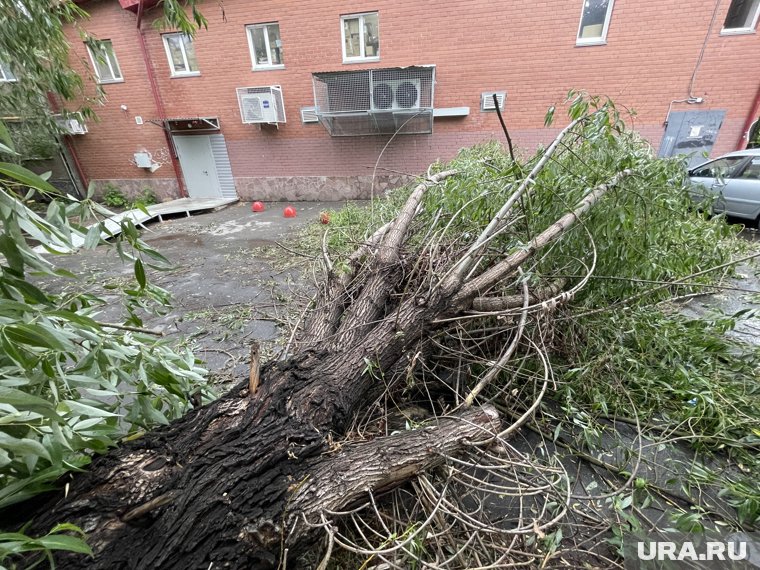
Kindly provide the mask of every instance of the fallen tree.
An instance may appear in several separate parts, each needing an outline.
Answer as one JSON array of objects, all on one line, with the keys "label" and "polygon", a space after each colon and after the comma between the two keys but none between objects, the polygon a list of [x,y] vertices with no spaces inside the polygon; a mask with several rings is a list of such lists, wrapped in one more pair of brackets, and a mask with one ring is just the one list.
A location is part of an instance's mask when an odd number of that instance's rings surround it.
[{"label": "fallen tree", "polygon": [[[377,229],[341,261],[335,260],[323,239],[325,278],[291,356],[259,367],[255,349],[251,376],[223,397],[94,460],[87,472],[73,475],[58,494],[35,512],[34,528],[47,529],[61,520],[76,524],[86,532],[95,558],[71,554],[58,556],[62,568],[272,568],[293,565],[318,544],[324,569],[336,544],[365,558],[389,562],[414,555],[433,522],[458,539],[436,556],[438,567],[474,567],[466,549],[477,543],[485,553],[477,564],[498,564],[519,557],[534,561],[522,538],[545,535],[565,515],[570,502],[569,483],[559,464],[523,457],[507,441],[535,413],[554,381],[549,360],[553,314],[582,292],[596,268],[600,248],[586,223],[591,212],[612,193],[627,208],[629,195],[648,183],[662,183],[652,172],[661,167],[621,125],[614,107],[603,101],[576,99],[573,120],[546,150],[523,165],[505,157],[488,157],[428,173],[408,194],[399,209],[388,208]],[[392,433],[385,418],[364,433],[362,442],[341,441],[382,399],[427,376],[418,390],[431,391],[430,376],[436,378],[438,394],[429,395],[425,418],[406,419],[407,429]],[[390,532],[377,506],[377,497],[412,480],[426,512],[409,513],[406,533]],[[348,542],[339,521],[371,506],[380,526],[356,526],[365,542]],[[495,515],[482,496],[467,491],[520,498],[520,506],[503,505],[513,516]],[[489,185],[470,198],[457,197],[457,180],[488,177]],[[559,185],[550,198],[535,191],[538,185]],[[513,405],[515,416],[506,422],[496,408]],[[584,170],[560,173],[572,163],[584,163]],[[451,196],[451,203],[442,206],[441,196]],[[478,211],[479,199],[492,205]],[[503,379],[507,369],[518,381]]]}]

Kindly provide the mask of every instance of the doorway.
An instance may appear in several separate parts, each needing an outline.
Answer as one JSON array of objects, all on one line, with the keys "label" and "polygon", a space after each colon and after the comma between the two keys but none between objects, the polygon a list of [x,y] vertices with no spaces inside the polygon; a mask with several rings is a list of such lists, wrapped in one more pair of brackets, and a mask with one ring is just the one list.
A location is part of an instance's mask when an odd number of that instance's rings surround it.
[{"label": "doorway", "polygon": [[230,198],[237,198],[229,158],[223,135],[219,134],[213,135],[174,135],[173,139],[182,170],[185,183],[189,197],[200,199]]},{"label": "doorway", "polygon": [[709,154],[716,140],[726,112],[722,110],[707,110],[705,111],[683,111],[671,112],[668,118],[668,124],[660,146],[659,157],[666,157],[685,154],[690,156],[689,167],[705,161],[704,154]]}]

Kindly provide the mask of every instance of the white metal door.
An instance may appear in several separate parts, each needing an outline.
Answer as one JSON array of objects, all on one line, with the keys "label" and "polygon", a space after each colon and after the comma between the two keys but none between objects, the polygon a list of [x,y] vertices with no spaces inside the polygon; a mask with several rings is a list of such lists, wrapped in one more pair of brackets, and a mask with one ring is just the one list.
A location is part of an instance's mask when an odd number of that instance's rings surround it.
[{"label": "white metal door", "polygon": [[194,198],[221,198],[222,194],[209,135],[193,135],[191,136],[174,136],[173,138],[182,170],[189,197]]}]

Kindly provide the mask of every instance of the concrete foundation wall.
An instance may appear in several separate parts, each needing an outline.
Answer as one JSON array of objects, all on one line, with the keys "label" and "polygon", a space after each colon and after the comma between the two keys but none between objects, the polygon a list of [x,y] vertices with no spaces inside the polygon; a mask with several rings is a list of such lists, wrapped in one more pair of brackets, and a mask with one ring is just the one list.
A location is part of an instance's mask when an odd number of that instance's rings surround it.
[{"label": "concrete foundation wall", "polygon": [[381,176],[374,177],[374,183],[372,176],[334,177],[308,177],[304,176],[288,177],[242,177],[236,179],[236,189],[241,200],[292,201],[331,201],[347,199],[367,199],[379,196],[390,190],[404,185],[414,178],[406,176]]},{"label": "concrete foundation wall", "polygon": [[148,180],[138,179],[97,179],[91,180],[95,187],[95,197],[99,199],[108,191],[110,185],[117,188],[128,198],[135,198],[146,188],[151,189],[161,201],[165,201],[175,199],[180,197],[179,190],[176,180],[171,178],[153,178]]}]

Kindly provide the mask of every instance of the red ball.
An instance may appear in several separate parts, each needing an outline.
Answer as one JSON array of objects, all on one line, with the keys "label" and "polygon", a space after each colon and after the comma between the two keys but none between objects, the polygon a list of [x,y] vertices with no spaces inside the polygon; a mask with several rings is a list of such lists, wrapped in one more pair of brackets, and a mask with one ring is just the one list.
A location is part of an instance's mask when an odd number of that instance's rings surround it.
[{"label": "red ball", "polygon": [[288,206],[284,209],[283,213],[284,217],[288,218],[292,218],[296,217],[296,210],[292,206]]},{"label": "red ball", "polygon": [[266,209],[263,203],[259,201],[257,201],[253,203],[251,208],[253,212],[262,212]]}]

